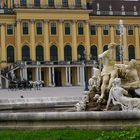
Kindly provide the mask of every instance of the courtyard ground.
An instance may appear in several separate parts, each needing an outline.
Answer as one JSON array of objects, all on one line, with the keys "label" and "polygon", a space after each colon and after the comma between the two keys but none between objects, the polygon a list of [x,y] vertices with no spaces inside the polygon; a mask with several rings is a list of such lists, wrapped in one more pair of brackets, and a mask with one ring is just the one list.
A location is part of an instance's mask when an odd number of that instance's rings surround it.
[{"label": "courtyard ground", "polygon": [[42,90],[33,90],[35,89],[29,90],[19,90],[13,91],[6,89],[0,89],[0,99],[15,98],[21,98],[22,95],[25,98],[32,98],[47,97],[56,97],[71,96],[83,96],[84,94],[84,87],[80,86],[76,86],[74,87],[44,87],[40,89]]}]

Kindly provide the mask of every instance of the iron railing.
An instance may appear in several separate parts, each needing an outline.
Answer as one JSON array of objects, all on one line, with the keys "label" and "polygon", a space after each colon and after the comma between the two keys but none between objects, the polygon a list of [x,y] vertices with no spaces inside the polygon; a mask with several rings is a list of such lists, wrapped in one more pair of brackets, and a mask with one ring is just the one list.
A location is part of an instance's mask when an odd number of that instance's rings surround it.
[{"label": "iron railing", "polygon": [[25,6],[19,5],[21,4],[17,4],[13,6],[15,7],[14,8],[18,9],[17,8],[21,9],[19,8],[23,9],[21,8],[27,9],[31,9],[29,8],[36,9],[87,9],[87,6],[85,4],[81,5],[76,6],[78,5],[66,5],[68,6],[64,5],[40,5],[36,6],[38,5],[29,4]]}]

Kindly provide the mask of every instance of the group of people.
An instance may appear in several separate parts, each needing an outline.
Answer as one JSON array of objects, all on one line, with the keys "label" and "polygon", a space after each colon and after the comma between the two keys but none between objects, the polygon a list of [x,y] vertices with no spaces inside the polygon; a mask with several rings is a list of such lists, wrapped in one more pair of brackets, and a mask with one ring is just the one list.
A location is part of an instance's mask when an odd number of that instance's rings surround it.
[{"label": "group of people", "polygon": [[13,90],[16,89],[14,90],[21,89],[25,89],[23,90],[30,89],[31,91],[32,88],[36,90],[40,90],[41,88],[42,86],[43,88],[44,83],[45,82],[41,80],[35,81],[31,81],[24,79],[22,80],[13,80],[9,81],[9,89]]}]

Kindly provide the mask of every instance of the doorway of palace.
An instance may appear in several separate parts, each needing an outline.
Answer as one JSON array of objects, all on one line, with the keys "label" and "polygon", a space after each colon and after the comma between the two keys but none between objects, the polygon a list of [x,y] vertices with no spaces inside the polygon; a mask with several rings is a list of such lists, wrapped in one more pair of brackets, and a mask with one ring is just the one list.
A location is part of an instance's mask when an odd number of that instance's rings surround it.
[{"label": "doorway of palace", "polygon": [[76,67],[71,67],[71,82],[72,86],[78,85],[77,84],[77,76]]},{"label": "doorway of palace", "polygon": [[[44,77],[44,70],[42,70],[41,73],[41,80],[44,81],[45,80]],[[44,83],[42,86],[44,87]]]},{"label": "doorway of palace", "polygon": [[33,76],[32,78],[33,74],[32,76],[32,70],[31,69],[27,69],[27,78],[29,81],[33,81]]},{"label": "doorway of palace", "polygon": [[61,70],[59,68],[55,68],[54,70],[55,76],[55,86],[57,87],[62,86],[62,81],[61,74]]},{"label": "doorway of palace", "polygon": [[2,88],[6,88],[6,80],[3,78],[1,78]]}]

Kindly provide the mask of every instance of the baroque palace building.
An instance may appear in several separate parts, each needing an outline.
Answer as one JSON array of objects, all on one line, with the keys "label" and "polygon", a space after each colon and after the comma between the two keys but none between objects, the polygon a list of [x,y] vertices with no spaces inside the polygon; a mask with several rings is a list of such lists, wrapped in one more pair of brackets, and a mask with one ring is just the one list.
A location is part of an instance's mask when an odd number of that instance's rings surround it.
[{"label": "baroque palace building", "polygon": [[109,42],[115,42],[119,45],[116,48],[116,58],[117,63],[124,61],[127,61],[131,59],[136,59],[138,64],[137,66],[139,74],[140,58],[140,1],[138,0],[98,0],[0,0],[0,67],[1,69],[0,82],[3,88],[8,87],[8,82],[11,77],[11,73],[15,74],[17,79],[24,80],[22,79],[34,80],[42,80],[45,82],[45,86],[67,86],[84,85],[86,80],[92,76],[92,67],[98,64],[98,55],[107,49]]}]

